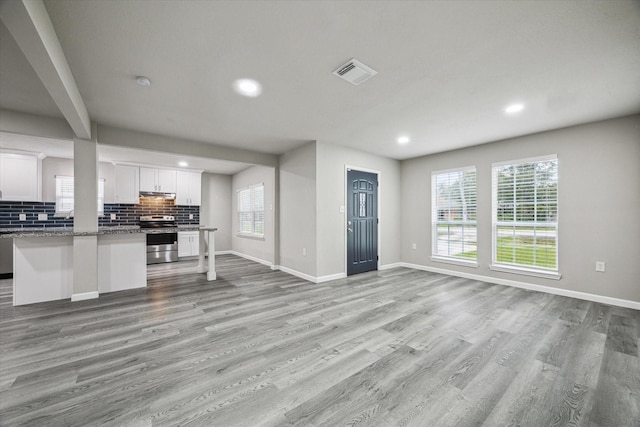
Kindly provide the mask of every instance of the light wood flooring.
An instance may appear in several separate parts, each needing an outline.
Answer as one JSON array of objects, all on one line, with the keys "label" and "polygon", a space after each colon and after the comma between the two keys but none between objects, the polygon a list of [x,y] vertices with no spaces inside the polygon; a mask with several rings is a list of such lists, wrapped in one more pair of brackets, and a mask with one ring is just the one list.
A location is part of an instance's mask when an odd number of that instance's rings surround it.
[{"label": "light wood flooring", "polygon": [[11,307],[11,280],[0,280],[0,425],[5,426],[317,426],[510,426],[640,426],[640,369],[638,351],[640,312],[633,310],[404,268],[367,273],[328,283],[314,284],[231,255],[218,256],[219,281],[206,282],[204,275],[195,273],[195,261],[151,267],[148,288],[101,295],[99,299],[72,303],[66,301]]}]

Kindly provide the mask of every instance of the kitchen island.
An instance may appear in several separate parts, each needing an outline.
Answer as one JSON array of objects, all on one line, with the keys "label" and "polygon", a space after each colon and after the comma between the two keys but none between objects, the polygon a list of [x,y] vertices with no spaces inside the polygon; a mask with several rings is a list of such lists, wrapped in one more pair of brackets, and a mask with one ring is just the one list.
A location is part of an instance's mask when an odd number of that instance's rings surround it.
[{"label": "kitchen island", "polygon": [[[73,293],[73,238],[79,236],[97,236],[98,246],[98,294],[146,287],[147,278],[146,271],[146,234],[168,232],[164,228],[150,229],[142,229],[136,226],[115,226],[111,227],[100,227],[97,232],[74,232],[72,227],[32,229],[0,229],[0,239],[13,239],[13,305],[20,305],[71,298]],[[179,229],[187,231],[200,230],[199,225],[187,226],[182,225]]]}]

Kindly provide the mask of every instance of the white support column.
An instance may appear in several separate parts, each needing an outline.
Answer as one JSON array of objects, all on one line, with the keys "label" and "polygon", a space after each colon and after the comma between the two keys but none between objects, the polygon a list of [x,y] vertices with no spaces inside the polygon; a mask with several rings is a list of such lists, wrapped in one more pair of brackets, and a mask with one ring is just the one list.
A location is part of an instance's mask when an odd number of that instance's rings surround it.
[{"label": "white support column", "polygon": [[78,139],[74,139],[74,233],[94,233],[87,235],[74,235],[73,242],[73,290],[72,301],[94,298],[98,298],[98,247],[97,243],[98,217],[97,197],[98,191],[98,176],[97,143],[93,141]]},{"label": "white support column", "polygon": [[[215,237],[214,233],[218,229],[211,227],[201,227],[199,233],[200,233],[199,250],[199,261],[197,269],[197,273],[207,273],[207,280],[212,281],[216,280],[217,276],[215,264]],[[207,237],[208,247],[208,263],[205,264],[205,236]]]}]

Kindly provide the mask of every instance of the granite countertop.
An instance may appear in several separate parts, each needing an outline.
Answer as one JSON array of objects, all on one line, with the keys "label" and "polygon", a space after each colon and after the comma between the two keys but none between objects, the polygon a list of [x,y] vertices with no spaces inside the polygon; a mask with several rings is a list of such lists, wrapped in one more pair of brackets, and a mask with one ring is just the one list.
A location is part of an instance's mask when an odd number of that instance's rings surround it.
[{"label": "granite countertop", "polygon": [[[138,226],[104,226],[98,228],[98,232],[74,232],[72,227],[27,228],[20,229],[12,228],[0,228],[0,238],[44,237],[65,236],[88,236],[112,234],[132,234],[136,233],[155,234],[171,232],[175,232],[177,228],[162,228],[142,229]],[[197,231],[201,229],[200,224],[179,224],[176,231]]]}]

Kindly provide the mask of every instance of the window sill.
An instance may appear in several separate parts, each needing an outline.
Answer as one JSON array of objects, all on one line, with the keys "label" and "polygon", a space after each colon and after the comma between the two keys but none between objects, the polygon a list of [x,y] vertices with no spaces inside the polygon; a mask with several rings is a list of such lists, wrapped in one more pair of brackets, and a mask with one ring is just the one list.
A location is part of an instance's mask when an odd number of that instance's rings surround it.
[{"label": "window sill", "polygon": [[524,275],[548,279],[556,280],[560,280],[562,276],[561,274],[557,272],[520,267],[504,265],[499,265],[493,264],[489,266],[490,270],[495,271],[515,274]]},{"label": "window sill", "polygon": [[478,268],[479,266],[478,262],[473,260],[456,259],[441,257],[433,256],[429,259],[433,262],[437,262],[456,265],[474,268]]},{"label": "window sill", "polygon": [[239,237],[250,239],[263,241],[265,240],[264,236],[242,233],[236,233],[236,236]]}]

